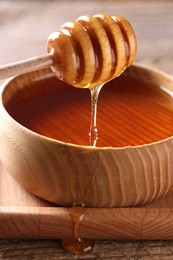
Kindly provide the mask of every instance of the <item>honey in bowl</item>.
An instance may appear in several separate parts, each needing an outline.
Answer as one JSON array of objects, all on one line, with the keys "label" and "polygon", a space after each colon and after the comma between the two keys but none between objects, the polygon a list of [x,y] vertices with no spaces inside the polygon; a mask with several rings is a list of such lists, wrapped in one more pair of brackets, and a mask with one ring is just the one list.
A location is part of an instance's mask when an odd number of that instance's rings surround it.
[{"label": "honey in bowl", "polygon": [[[113,147],[136,146],[151,143],[162,140],[173,135],[173,105],[171,93],[167,93],[166,88],[147,80],[136,77],[129,76],[127,71],[117,78],[107,83],[102,89],[99,96],[97,119],[97,125],[99,136],[96,146],[101,147]],[[9,101],[7,107],[8,113],[19,123],[37,133],[66,143],[70,143],[88,146],[90,144],[89,139],[90,117],[90,93],[88,89],[81,89],[75,88],[60,81],[53,76],[48,77],[41,81],[34,81],[28,89],[24,88]]]}]

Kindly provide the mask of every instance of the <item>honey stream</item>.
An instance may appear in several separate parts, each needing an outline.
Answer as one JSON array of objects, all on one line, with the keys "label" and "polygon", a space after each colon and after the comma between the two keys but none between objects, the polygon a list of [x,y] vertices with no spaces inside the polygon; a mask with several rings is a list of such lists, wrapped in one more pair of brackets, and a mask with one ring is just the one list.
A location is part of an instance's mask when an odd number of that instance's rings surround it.
[{"label": "honey stream", "polygon": [[[93,249],[94,245],[94,240],[83,238],[80,237],[80,224],[84,218],[86,209],[84,204],[80,205],[82,206],[77,206],[75,205],[68,210],[73,224],[73,238],[69,238],[65,239],[62,240],[62,245],[65,250],[70,253],[75,255],[87,253]],[[99,94],[103,84],[99,84],[90,90],[91,98],[91,114],[90,123],[89,142],[90,146],[96,146],[98,138],[99,138],[97,126],[97,107]]]},{"label": "honey stream", "polygon": [[[80,206],[75,206],[75,205],[69,209],[69,213],[71,217],[73,224],[73,238],[71,239],[63,239],[62,244],[65,250],[72,254],[81,254],[86,253],[92,250],[94,246],[94,241],[90,239],[82,238],[81,239],[79,234],[80,230],[80,224],[83,219],[85,215],[85,209],[86,211],[84,204]],[[103,84],[98,84],[100,85],[97,85],[91,89],[90,88],[91,100],[91,114],[90,123],[89,142],[90,146],[96,146],[99,136],[97,126],[97,107],[99,94]]]},{"label": "honey stream", "polygon": [[80,225],[82,221],[83,221],[85,216],[86,208],[82,206],[74,206],[68,209],[73,225],[73,238],[66,238],[62,240],[62,245],[65,250],[72,254],[77,255],[87,253],[93,249],[94,245],[94,241],[90,239],[82,238],[80,236]]},{"label": "honey stream", "polygon": [[98,99],[100,91],[104,84],[100,84],[94,87],[95,88],[90,89],[91,97],[91,112],[90,127],[89,138],[89,142],[90,146],[94,146],[95,147],[97,143],[97,141],[99,137],[97,125],[97,107]]}]

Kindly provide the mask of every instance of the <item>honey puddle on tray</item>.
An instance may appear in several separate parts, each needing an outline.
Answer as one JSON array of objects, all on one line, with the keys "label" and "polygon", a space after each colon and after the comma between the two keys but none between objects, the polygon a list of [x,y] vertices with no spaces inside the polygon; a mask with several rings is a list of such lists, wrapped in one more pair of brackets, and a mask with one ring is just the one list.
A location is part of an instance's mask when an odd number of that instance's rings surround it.
[{"label": "honey puddle on tray", "polygon": [[[67,85],[53,77],[48,78],[43,81],[35,82],[27,89],[21,90],[19,94],[14,97],[7,105],[7,110],[19,123],[32,130],[43,135],[62,141],[76,144],[87,145],[94,144],[94,139],[97,138],[97,146],[109,146],[118,147],[130,145],[139,145],[158,141],[166,138],[172,136],[173,132],[173,105],[171,93],[167,93],[164,88],[154,84],[145,82],[138,79],[133,79],[123,74],[121,76],[104,85],[100,92],[99,97],[97,116],[97,127],[93,119],[92,125],[95,136],[94,138],[88,136],[90,125],[91,112],[90,93],[89,89],[80,89]],[[97,136],[97,130],[99,134],[99,139]]]}]

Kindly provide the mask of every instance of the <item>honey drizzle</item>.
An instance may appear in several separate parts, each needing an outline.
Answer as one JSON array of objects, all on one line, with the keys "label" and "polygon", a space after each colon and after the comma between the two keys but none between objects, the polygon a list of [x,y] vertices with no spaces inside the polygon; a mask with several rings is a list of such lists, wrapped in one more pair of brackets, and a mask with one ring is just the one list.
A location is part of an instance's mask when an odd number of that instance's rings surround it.
[{"label": "honey drizzle", "polygon": [[80,222],[83,220],[85,213],[86,210],[84,206],[83,207],[79,206],[74,206],[69,209],[69,213],[71,217],[73,224],[73,236],[75,239],[79,239],[79,236]]},{"label": "honey drizzle", "polygon": [[90,127],[89,138],[89,142],[90,146],[94,146],[95,148],[98,139],[98,135],[97,122],[97,110],[98,98],[100,91],[104,84],[98,84],[98,85],[91,89],[90,88],[91,98],[91,112]]},{"label": "honey drizzle", "polygon": [[69,238],[63,239],[62,244],[63,248],[70,253],[76,255],[87,253],[93,249],[94,245],[94,241],[90,239],[82,238],[81,239],[79,234],[80,228],[80,224],[83,220],[85,215],[86,209],[84,206],[74,206],[70,208],[69,207],[68,211],[72,221],[73,225],[73,238]]}]

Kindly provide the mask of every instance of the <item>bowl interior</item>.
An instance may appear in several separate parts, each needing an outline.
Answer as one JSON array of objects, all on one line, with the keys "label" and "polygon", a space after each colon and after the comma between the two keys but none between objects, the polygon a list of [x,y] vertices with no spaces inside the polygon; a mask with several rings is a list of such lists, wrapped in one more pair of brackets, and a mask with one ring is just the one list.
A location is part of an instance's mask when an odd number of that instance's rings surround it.
[{"label": "bowl interior", "polygon": [[[102,147],[118,147],[142,145],[159,141],[169,137],[173,135],[173,105],[171,93],[164,84],[164,79],[159,81],[158,75],[149,70],[134,66],[131,66],[127,71],[117,78],[109,82],[103,87],[99,96],[97,120],[97,124],[99,135],[97,146]],[[25,127],[35,132],[47,137],[68,143],[83,145],[89,146],[89,135],[91,111],[90,106],[90,93],[88,89],[79,89],[71,86],[57,79],[48,68],[47,70],[42,70],[17,77],[8,84],[3,93],[3,101],[5,108],[12,118]]]}]

